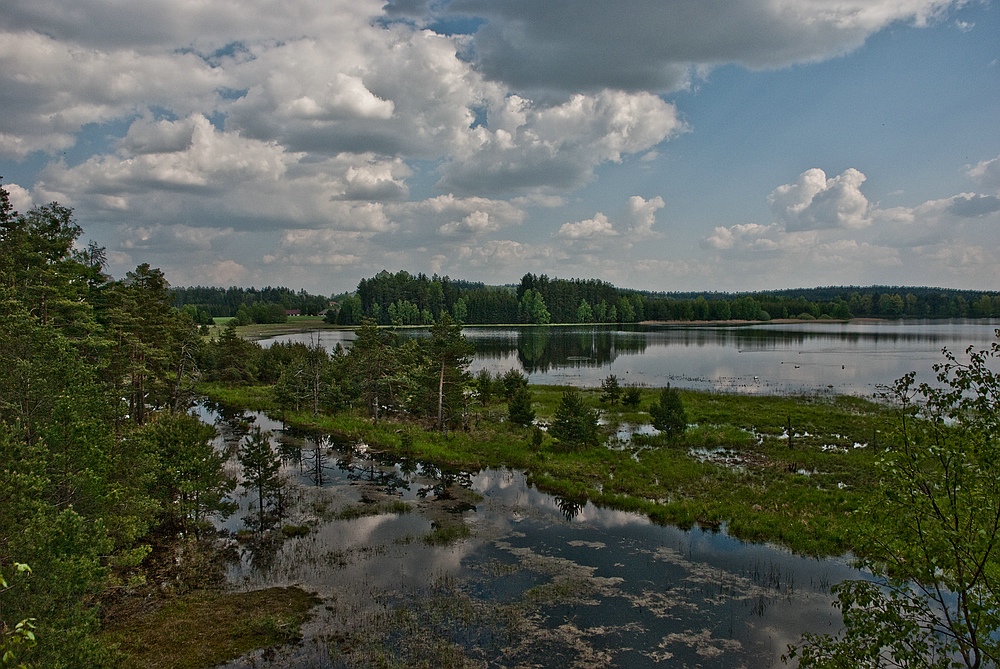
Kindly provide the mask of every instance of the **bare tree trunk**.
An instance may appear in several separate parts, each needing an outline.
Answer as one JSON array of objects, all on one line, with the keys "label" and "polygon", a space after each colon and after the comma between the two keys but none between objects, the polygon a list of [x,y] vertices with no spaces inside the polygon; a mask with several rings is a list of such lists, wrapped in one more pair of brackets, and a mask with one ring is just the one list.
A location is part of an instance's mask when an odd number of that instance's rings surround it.
[{"label": "bare tree trunk", "polygon": [[445,364],[442,359],[439,381],[438,410],[438,427],[439,431],[443,431],[444,428],[443,423],[443,394],[445,371]]}]

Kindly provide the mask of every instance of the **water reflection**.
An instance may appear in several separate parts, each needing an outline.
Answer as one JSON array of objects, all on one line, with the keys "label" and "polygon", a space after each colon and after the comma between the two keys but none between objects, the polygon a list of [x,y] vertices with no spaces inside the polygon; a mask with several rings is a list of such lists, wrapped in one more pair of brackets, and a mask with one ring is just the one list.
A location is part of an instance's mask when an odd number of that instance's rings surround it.
[{"label": "water reflection", "polygon": [[[532,383],[596,387],[609,374],[616,373],[621,383],[661,387],[668,383],[682,388],[754,394],[815,393],[866,395],[916,369],[919,381],[935,383],[931,365],[941,361],[941,349],[946,347],[959,354],[970,345],[986,348],[994,341],[1000,319],[987,320],[839,322],[764,324],[736,327],[692,326],[470,327],[462,331],[477,347],[472,372],[485,368],[500,374],[512,367],[526,373]],[[324,332],[321,341],[328,347],[351,344],[352,331]],[[275,339],[306,341],[316,333],[304,333]],[[403,330],[410,336],[424,336],[420,330]]]},{"label": "water reflection", "polygon": [[[304,644],[232,663],[228,667],[370,666],[361,648],[392,649],[402,664],[429,662],[411,653],[446,642],[472,663],[483,666],[594,665],[613,667],[652,667],[668,660],[669,666],[756,667],[780,666],[780,654],[805,630],[828,631],[840,624],[828,592],[831,585],[857,574],[842,560],[807,560],[773,548],[734,541],[723,532],[686,531],[654,525],[642,516],[595,507],[584,500],[552,497],[533,488],[522,473],[507,471],[462,472],[372,452],[365,445],[288,432],[259,414],[221,416],[203,407],[203,418],[220,426],[219,450],[230,449],[239,432],[252,422],[271,430],[284,462],[285,500],[280,527],[253,533],[239,544],[241,557],[228,569],[231,582],[246,589],[298,583],[326,600],[306,630]],[[424,540],[448,518],[469,529],[469,537],[442,544]],[[236,535],[251,528],[238,516],[223,527]],[[242,499],[243,516],[252,516],[252,501]]]}]

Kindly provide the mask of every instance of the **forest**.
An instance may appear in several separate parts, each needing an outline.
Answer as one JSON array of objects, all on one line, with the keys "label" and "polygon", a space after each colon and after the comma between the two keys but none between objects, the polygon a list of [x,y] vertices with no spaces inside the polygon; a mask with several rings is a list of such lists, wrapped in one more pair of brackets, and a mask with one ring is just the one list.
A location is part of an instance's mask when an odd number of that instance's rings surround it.
[{"label": "forest", "polygon": [[175,306],[187,312],[197,324],[211,324],[214,317],[236,317],[239,324],[286,322],[288,311],[309,315],[325,314],[328,323],[353,326],[370,317],[379,325],[430,325],[447,312],[454,320],[469,324],[631,323],[645,321],[767,321],[772,319],[929,318],[989,318],[1000,314],[1000,293],[923,287],[857,286],[765,291],[741,294],[723,293],[668,293],[622,289],[597,279],[562,279],[525,273],[519,284],[497,286],[419,273],[381,271],[374,277],[361,279],[355,292],[325,297],[285,288],[215,288],[205,287],[171,288]]},{"label": "forest", "polygon": [[213,442],[217,431],[191,413],[200,382],[272,385],[283,407],[330,411],[355,405],[397,412],[405,396],[406,410],[440,427],[454,424],[463,393],[461,369],[470,351],[457,326],[443,317],[427,338],[396,346],[390,334],[372,325],[360,328],[358,342],[349,353],[301,345],[262,347],[237,337],[235,318],[216,339],[205,338],[189,310],[175,308],[175,297],[161,271],[143,263],[118,281],[105,274],[103,248],[75,246],[82,232],[68,209],[52,203],[21,214],[13,210],[6,190],[0,189],[0,416],[0,666],[62,668],[118,666],[120,653],[100,632],[137,603],[155,601],[222,579],[212,520],[232,514],[237,482],[224,466],[228,457],[238,454],[244,486],[262,482],[255,470],[270,464],[252,456],[255,442],[250,436],[237,454],[219,453]]},{"label": "forest", "polygon": [[355,326],[368,317],[383,325],[425,325],[434,322],[443,312],[466,324],[634,323],[644,321],[767,321],[772,319],[929,318],[985,318],[1000,314],[1000,293],[926,288],[872,287],[850,287],[772,291],[741,294],[714,293],[696,294],[644,292],[619,288],[597,279],[562,279],[527,273],[516,286],[489,286],[401,271],[394,274],[384,271],[371,278],[360,280],[356,294],[342,298],[327,314],[328,322]]}]

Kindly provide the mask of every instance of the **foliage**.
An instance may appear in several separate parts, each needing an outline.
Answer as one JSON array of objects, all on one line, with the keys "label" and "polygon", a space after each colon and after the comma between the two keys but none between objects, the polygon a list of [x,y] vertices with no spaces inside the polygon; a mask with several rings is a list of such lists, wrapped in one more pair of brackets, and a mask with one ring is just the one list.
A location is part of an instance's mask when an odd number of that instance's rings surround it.
[{"label": "foliage", "polygon": [[640,405],[642,397],[642,392],[636,384],[627,384],[624,390],[622,398],[622,402],[625,407],[635,410]]},{"label": "foliage", "polygon": [[295,291],[285,287],[247,288],[233,286],[228,288],[195,286],[170,288],[174,305],[182,310],[190,306],[198,313],[205,313],[211,317],[234,317],[241,306],[245,307],[251,320],[258,323],[275,322],[284,322],[286,318],[286,310],[297,310],[306,315],[317,315],[328,307],[329,298],[324,296],[311,295],[304,291]]},{"label": "foliage", "polygon": [[967,350],[968,363],[945,350],[946,362],[935,365],[939,385],[915,384],[913,373],[907,374],[885,392],[898,408],[896,433],[878,461],[879,485],[859,516],[865,544],[863,565],[875,575],[875,582],[848,582],[837,588],[838,604],[844,616],[845,630],[838,638],[827,635],[807,636],[802,646],[790,649],[804,667],[969,667],[996,666],[1000,659],[1000,565],[997,552],[1000,541],[1000,423],[996,408],[1000,399],[1000,376],[989,367],[1000,355],[1000,346],[995,342],[989,350]]},{"label": "foliage", "polygon": [[687,426],[687,416],[679,392],[669,385],[660,391],[658,402],[651,404],[649,411],[653,426],[662,433],[670,440],[674,440],[684,432]]},{"label": "foliage", "polygon": [[193,531],[197,535],[203,530],[208,517],[226,517],[233,509],[227,497],[234,488],[234,483],[224,472],[224,459],[215,449],[212,442],[216,434],[215,429],[190,414],[161,414],[136,433],[136,437],[154,457],[158,465],[158,475],[155,487],[166,522],[183,532]]},{"label": "foliage", "polygon": [[518,314],[520,322],[531,324],[545,325],[551,323],[551,316],[546,306],[544,299],[541,294],[537,291],[530,289],[522,295],[518,310]]},{"label": "foliage", "polygon": [[596,445],[598,441],[598,420],[596,412],[585,404],[579,392],[575,389],[564,391],[550,428],[550,433],[553,437],[569,447],[578,447]]},{"label": "foliage", "polygon": [[471,362],[474,346],[461,334],[461,325],[453,322],[448,314],[444,313],[439,321],[430,328],[430,338],[425,341],[422,349],[427,362],[427,371],[431,373],[423,377],[431,382],[436,398],[436,426],[439,431],[443,431],[448,423],[453,423],[464,408],[464,390],[469,381],[467,369]]},{"label": "foliage", "polygon": [[256,492],[258,504],[258,526],[261,531],[266,527],[266,506],[276,506],[280,513],[282,483],[279,474],[281,463],[280,457],[272,448],[269,432],[265,432],[258,426],[254,426],[241,442],[238,454],[238,459],[242,470],[244,486]]},{"label": "foliage", "polygon": [[284,409],[296,411],[309,407],[315,416],[322,410],[334,410],[342,405],[343,399],[338,378],[344,353],[342,349],[336,349],[332,358],[319,340],[308,343],[274,343],[267,349],[260,352],[261,381],[269,381],[274,378],[274,392],[279,405]]},{"label": "foliage", "polygon": [[613,406],[619,403],[622,398],[622,389],[616,375],[612,374],[601,381],[602,394],[600,398],[602,402],[606,402]]},{"label": "foliage", "polygon": [[511,368],[499,379],[505,399],[510,402],[520,389],[528,387],[528,378],[521,372],[515,368]]},{"label": "foliage", "polygon": [[393,333],[379,328],[374,320],[367,318],[356,332],[356,338],[346,358],[346,373],[350,384],[363,401],[371,417],[377,421],[384,409],[394,409],[403,381],[399,375],[401,351],[396,337]]},{"label": "foliage", "polygon": [[373,278],[360,280],[357,295],[344,301],[340,308],[347,313],[336,321],[344,325],[359,324],[362,316],[376,318],[382,326],[394,321],[388,309],[412,304],[410,323],[423,323],[425,310],[436,320],[446,310],[461,322],[478,324],[527,323],[596,323],[637,322],[645,320],[682,321],[768,320],[772,318],[841,319],[860,317],[986,318],[1000,314],[1000,293],[910,287],[905,292],[893,287],[839,287],[759,292],[751,294],[711,293],[704,294],[637,292],[596,280],[552,278],[545,275],[525,274],[515,289],[505,286],[489,286],[436,276],[412,275],[404,271],[393,274],[383,271]]},{"label": "foliage", "polygon": [[482,407],[486,407],[490,405],[496,388],[499,384],[499,379],[495,379],[489,369],[483,368],[476,373],[474,380],[474,384],[478,400]]},{"label": "foliage", "polygon": [[521,426],[531,425],[535,418],[535,412],[531,404],[531,396],[526,386],[520,386],[514,393],[513,397],[508,402],[508,413],[509,419],[513,424]]},{"label": "foliage", "polygon": [[[36,618],[28,618],[21,620],[12,626],[8,625],[2,616],[4,607],[0,606],[0,667],[16,667],[20,669],[26,669],[27,665],[23,661],[19,662],[19,657],[23,658],[24,653],[30,651],[37,643],[34,631],[36,627]],[[32,570],[28,564],[14,562],[15,574],[19,576],[30,574]],[[14,587],[8,583],[0,569],[0,596],[5,594]]]}]

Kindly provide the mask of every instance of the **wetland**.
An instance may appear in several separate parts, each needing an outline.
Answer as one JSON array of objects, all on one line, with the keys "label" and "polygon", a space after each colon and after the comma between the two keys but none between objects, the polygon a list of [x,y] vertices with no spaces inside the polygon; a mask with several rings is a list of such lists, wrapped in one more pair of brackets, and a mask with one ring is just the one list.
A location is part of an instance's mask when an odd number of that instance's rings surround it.
[{"label": "wetland", "polygon": [[[747,668],[783,666],[782,655],[807,632],[836,632],[841,624],[830,587],[869,575],[853,568],[852,552],[865,551],[851,535],[851,516],[872,484],[874,454],[894,421],[891,409],[870,400],[876,386],[892,381],[897,370],[932,366],[944,346],[956,350],[993,339],[994,322],[960,322],[931,326],[813,324],[794,327],[636,331],[611,328],[465,329],[477,347],[471,369],[521,368],[528,376],[538,424],[546,427],[566,386],[578,386],[588,404],[601,408],[602,446],[567,453],[500,419],[486,407],[473,409],[466,430],[447,433],[415,431],[401,421],[279,410],[267,387],[203,387],[219,404],[202,405],[201,419],[218,427],[217,451],[232,454],[251,424],[264,428],[281,458],[282,510],[267,527],[255,522],[253,493],[240,487],[239,511],[217,526],[231,550],[225,580],[239,593],[295,586],[320,598],[298,641],[243,656],[223,667],[638,667],[655,665]],[[680,443],[660,442],[645,410],[657,387],[668,382],[681,388],[690,423]],[[797,374],[823,358],[845,360],[869,376],[833,388]],[[643,401],[634,409],[602,407],[596,386],[611,372],[640,387]],[[324,331],[284,335],[283,339],[349,347],[353,333]],[[687,359],[697,373],[668,371]]]},{"label": "wetland", "polygon": [[242,497],[243,513],[234,514],[225,529],[239,548],[240,558],[229,567],[228,580],[239,589],[253,590],[294,584],[318,595],[324,602],[304,628],[302,642],[234,661],[224,667],[526,666],[597,667],[645,667],[669,660],[672,666],[733,667],[782,667],[781,656],[803,631],[824,631],[839,624],[830,593],[830,585],[857,575],[846,557],[818,559],[796,555],[777,546],[739,542],[718,529],[682,529],[653,523],[643,515],[576,502],[539,491],[522,472],[507,469],[451,470],[374,451],[364,445],[288,430],[260,414],[239,414],[226,419],[205,408],[202,415],[220,428],[220,449],[237,439],[248,419],[271,429],[284,457],[290,504],[283,525],[308,528],[301,537],[275,527],[267,539],[237,541],[243,516],[252,515],[252,498]]}]

